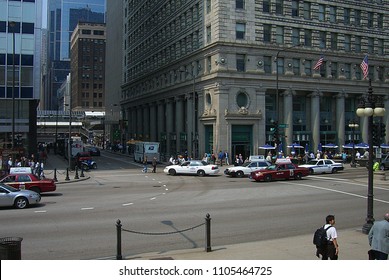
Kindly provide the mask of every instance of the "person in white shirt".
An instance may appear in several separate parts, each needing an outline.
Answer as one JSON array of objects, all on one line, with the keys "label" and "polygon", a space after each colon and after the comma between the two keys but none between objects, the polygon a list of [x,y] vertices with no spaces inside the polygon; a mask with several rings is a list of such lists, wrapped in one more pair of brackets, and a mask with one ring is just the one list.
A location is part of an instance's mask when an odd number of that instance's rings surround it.
[{"label": "person in white shirt", "polygon": [[333,215],[328,215],[326,218],[326,223],[323,228],[328,230],[326,231],[328,243],[326,247],[323,252],[322,259],[323,260],[327,260],[329,259],[334,260],[338,260],[339,250],[339,246],[337,240],[337,232],[335,226],[334,228],[335,222],[335,216]]}]

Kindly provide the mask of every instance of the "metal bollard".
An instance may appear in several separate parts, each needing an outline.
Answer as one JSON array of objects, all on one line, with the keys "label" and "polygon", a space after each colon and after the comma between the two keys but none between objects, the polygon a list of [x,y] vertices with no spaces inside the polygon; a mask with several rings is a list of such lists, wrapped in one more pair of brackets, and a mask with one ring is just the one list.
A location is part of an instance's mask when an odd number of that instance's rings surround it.
[{"label": "metal bollard", "polygon": [[57,182],[58,182],[57,175],[57,170],[55,167],[54,172],[54,181]]},{"label": "metal bollard", "polygon": [[69,168],[67,168],[66,171],[66,176],[65,180],[68,181],[70,180],[69,175]]},{"label": "metal bollard", "polygon": [[122,225],[120,220],[118,219],[116,223],[117,237],[117,250],[116,259],[118,260],[122,260],[123,258],[122,259],[121,236],[121,231]]},{"label": "metal bollard", "polygon": [[79,179],[78,171],[78,167],[76,165],[75,170],[75,175],[74,179]]},{"label": "metal bollard", "polygon": [[80,177],[85,177],[84,172],[84,165],[82,165],[81,168],[81,172]]},{"label": "metal bollard", "polygon": [[206,252],[210,252],[212,251],[211,246],[211,220],[210,215],[208,212],[205,219],[206,221],[206,227],[205,225],[206,231],[206,249],[205,247]]}]

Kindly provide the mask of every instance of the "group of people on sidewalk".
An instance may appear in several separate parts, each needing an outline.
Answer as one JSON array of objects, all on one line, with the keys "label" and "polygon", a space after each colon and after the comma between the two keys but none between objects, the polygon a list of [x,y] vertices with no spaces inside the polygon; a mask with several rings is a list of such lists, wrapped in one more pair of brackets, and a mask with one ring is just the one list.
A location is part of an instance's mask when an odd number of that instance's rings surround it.
[{"label": "group of people on sidewalk", "polygon": [[[374,222],[374,223],[368,234],[368,241],[371,248],[368,252],[369,260],[388,260],[389,248],[389,212],[384,215],[384,220]],[[326,223],[323,227],[326,232],[327,244],[322,247],[317,247],[316,256],[318,257],[322,256],[322,260],[338,260],[339,256],[339,248],[338,237],[337,232],[335,226],[335,215],[328,215],[326,218]]]}]

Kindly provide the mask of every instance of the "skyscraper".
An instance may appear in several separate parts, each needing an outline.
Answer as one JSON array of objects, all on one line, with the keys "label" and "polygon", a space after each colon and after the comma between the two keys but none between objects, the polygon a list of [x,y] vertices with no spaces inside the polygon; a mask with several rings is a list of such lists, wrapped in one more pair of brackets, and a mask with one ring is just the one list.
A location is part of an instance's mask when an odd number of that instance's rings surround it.
[{"label": "skyscraper", "polygon": [[47,73],[45,78],[46,82],[44,97],[42,104],[42,109],[55,109],[58,107],[56,95],[58,89],[70,71],[70,47],[71,35],[74,29],[77,25],[79,21],[86,22],[105,23],[106,0],[50,0],[48,3],[48,45],[47,49],[48,53],[47,58]]},{"label": "skyscraper", "polygon": [[0,52],[0,156],[5,156],[9,152],[9,148],[14,148],[15,152],[34,153],[36,148],[36,109],[39,102],[41,87],[41,65],[42,19],[41,15],[42,5],[42,0],[30,1],[14,1],[2,0],[0,3],[0,39],[1,43]]}]

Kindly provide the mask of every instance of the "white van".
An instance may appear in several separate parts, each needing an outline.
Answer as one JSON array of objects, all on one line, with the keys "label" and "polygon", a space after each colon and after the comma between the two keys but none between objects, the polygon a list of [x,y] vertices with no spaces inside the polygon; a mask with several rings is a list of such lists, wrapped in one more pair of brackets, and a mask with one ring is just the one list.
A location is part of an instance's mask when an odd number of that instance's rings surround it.
[{"label": "white van", "polygon": [[249,159],[250,163],[252,161],[258,160],[262,160],[265,159],[265,156],[263,155],[251,155],[250,157],[249,155]]}]

